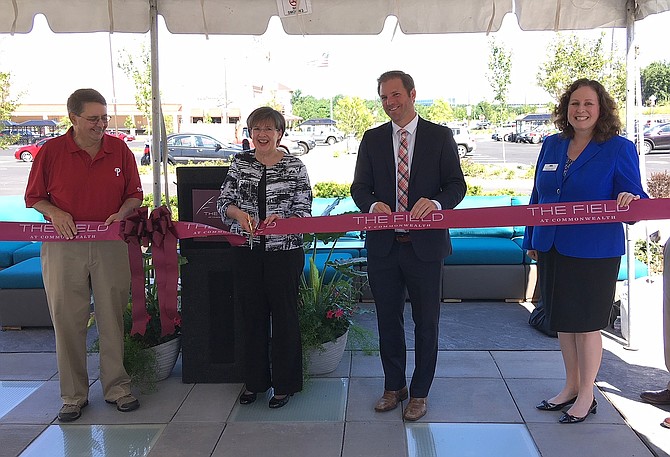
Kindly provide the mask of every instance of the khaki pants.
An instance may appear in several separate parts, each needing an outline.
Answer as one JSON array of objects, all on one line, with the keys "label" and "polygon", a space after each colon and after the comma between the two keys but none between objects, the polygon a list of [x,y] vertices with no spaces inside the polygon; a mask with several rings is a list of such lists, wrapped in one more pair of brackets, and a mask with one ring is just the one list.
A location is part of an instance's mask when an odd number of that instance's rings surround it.
[{"label": "khaki pants", "polygon": [[82,404],[88,399],[89,383],[86,362],[86,346],[87,324],[89,318],[91,290],[94,298],[94,307],[100,346],[100,378],[105,400],[113,401],[130,393],[130,380],[123,365],[123,313],[129,300],[130,276],[127,245],[122,241],[72,242],[43,242],[41,256],[43,276],[49,308],[55,331],[57,359],[60,383],[61,397],[64,404]]}]

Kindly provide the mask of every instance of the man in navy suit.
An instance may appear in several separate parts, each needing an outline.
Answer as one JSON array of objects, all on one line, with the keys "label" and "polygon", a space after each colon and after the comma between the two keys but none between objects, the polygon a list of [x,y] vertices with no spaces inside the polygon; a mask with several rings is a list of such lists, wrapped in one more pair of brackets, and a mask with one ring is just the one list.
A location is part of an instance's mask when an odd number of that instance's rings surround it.
[{"label": "man in navy suit", "polygon": [[[435,210],[452,209],[464,198],[466,187],[457,152],[457,147],[450,129],[419,118],[414,107],[416,94],[413,77],[401,71],[388,71],[378,78],[378,91],[383,108],[392,121],[365,132],[360,145],[351,193],[356,204],[362,212],[390,214],[394,211],[409,211],[412,218],[422,219]],[[384,393],[375,406],[377,412],[390,411],[409,395],[406,385],[406,350],[403,315],[406,289],[409,295],[415,327],[415,367],[409,390],[410,399],[402,416],[407,420],[417,420],[427,413],[427,397],[434,375],[437,357],[441,275],[444,258],[452,253],[448,229],[404,232],[390,230],[368,231],[366,241],[368,256],[368,278],[376,304],[381,356],[385,377]],[[399,162],[401,171],[402,178],[398,174]]]}]

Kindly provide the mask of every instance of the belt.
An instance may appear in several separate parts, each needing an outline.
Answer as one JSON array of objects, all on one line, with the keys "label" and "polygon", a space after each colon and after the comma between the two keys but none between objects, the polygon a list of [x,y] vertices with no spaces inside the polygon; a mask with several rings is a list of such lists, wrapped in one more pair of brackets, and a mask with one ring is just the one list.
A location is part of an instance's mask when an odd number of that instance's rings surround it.
[{"label": "belt", "polygon": [[411,241],[410,235],[408,234],[403,233],[399,233],[395,235],[395,240],[399,243],[410,243]]}]

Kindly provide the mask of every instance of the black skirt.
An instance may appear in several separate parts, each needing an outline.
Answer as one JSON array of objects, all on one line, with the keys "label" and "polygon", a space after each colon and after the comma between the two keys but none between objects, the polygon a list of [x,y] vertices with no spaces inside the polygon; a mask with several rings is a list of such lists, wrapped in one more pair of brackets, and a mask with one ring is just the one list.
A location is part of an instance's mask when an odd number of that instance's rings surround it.
[{"label": "black skirt", "polygon": [[607,327],[615,293],[616,284],[621,257],[605,258],[577,258],[559,254],[553,246],[549,252],[539,252],[538,267],[541,293],[550,318],[550,328],[556,332],[579,333],[597,331]]}]

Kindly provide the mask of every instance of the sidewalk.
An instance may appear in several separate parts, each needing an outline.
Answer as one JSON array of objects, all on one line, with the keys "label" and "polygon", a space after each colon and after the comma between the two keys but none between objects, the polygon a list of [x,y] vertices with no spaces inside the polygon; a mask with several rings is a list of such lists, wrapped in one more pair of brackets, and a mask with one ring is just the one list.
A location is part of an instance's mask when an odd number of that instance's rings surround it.
[{"label": "sidewalk", "polygon": [[[138,394],[142,407],[125,415],[103,401],[95,355],[90,356],[89,371],[92,385],[89,405],[76,423],[61,426],[55,418],[60,404],[52,330],[44,329],[0,332],[0,456],[189,456],[302,456],[329,457],[510,456],[667,457],[670,450],[670,431],[658,426],[670,411],[640,402],[640,391],[664,387],[670,378],[664,368],[662,350],[660,280],[646,286],[638,296],[640,335],[638,351],[626,350],[614,336],[604,336],[604,358],[596,393],[598,411],[583,423],[571,425],[557,424],[560,412],[538,412],[533,405],[559,391],[564,373],[557,339],[547,337],[528,326],[526,305],[496,302],[442,304],[438,367],[429,399],[429,413],[416,423],[403,422],[401,408],[385,413],[375,413],[373,407],[384,386],[379,356],[349,350],[337,370],[325,377],[315,378],[281,410],[270,410],[263,398],[244,408],[237,403],[242,384],[182,384],[180,361],[169,379],[160,382],[156,393]],[[413,367],[413,336],[408,331],[408,367]],[[361,324],[374,330],[374,314],[363,314]],[[407,307],[406,322],[412,321]]]}]

